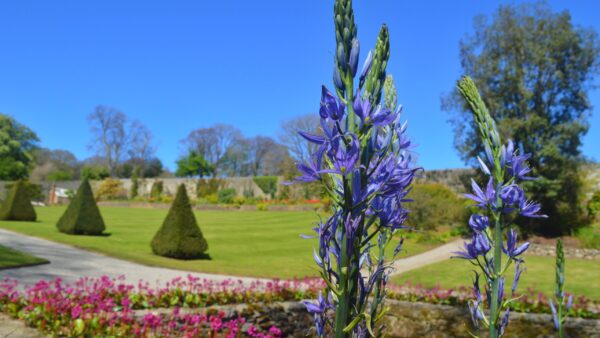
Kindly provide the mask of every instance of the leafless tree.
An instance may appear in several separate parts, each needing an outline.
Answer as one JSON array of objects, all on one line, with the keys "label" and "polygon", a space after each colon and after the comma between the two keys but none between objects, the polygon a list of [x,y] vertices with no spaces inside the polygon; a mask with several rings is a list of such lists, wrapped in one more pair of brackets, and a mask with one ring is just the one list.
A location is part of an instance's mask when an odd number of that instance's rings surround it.
[{"label": "leafless tree", "polygon": [[281,143],[287,147],[291,155],[296,161],[305,162],[309,159],[311,153],[314,153],[316,145],[308,142],[308,141],[298,134],[298,131],[303,131],[314,134],[321,134],[318,115],[312,113],[310,114],[302,115],[283,122],[281,125],[282,130],[278,137]]},{"label": "leafless tree", "polygon": [[265,160],[273,150],[277,148],[278,144],[272,138],[264,136],[255,136],[255,137],[248,139],[248,170],[250,175],[255,176],[264,174],[265,170]]},{"label": "leafless tree", "polygon": [[227,155],[234,145],[243,138],[241,132],[236,128],[230,125],[224,124],[218,124],[212,127],[193,130],[182,142],[187,147],[186,151],[194,151],[202,155],[215,169],[215,174],[219,175],[223,173],[223,166],[227,159]]},{"label": "leafless tree", "polygon": [[153,141],[153,135],[149,129],[142,123],[138,120],[134,120],[129,126],[128,145],[128,151],[130,159],[138,165],[140,169],[140,173],[143,177],[146,162],[153,158],[156,151],[156,147]]},{"label": "leafless tree", "polygon": [[122,158],[126,154],[127,146],[127,136],[126,127],[127,117],[120,111],[110,106],[99,105],[95,109],[88,117],[93,138],[89,146],[91,149],[95,150],[98,155],[104,158],[108,167],[111,176],[115,175],[117,167]]}]

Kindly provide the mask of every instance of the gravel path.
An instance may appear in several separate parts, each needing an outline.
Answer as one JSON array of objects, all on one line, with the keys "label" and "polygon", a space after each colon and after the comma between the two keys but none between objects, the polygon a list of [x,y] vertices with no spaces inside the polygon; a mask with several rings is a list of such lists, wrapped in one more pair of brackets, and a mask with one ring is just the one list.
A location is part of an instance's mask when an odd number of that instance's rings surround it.
[{"label": "gravel path", "polygon": [[21,285],[32,285],[42,279],[49,280],[61,277],[65,282],[72,283],[84,276],[97,277],[105,275],[115,278],[124,275],[127,283],[136,284],[140,280],[161,285],[170,280],[177,277],[185,277],[189,274],[202,279],[207,279],[218,282],[228,279],[241,280],[245,283],[249,284],[258,278],[240,277],[202,273],[194,273],[185,271],[147,266],[118,259],[76,248],[71,246],[21,234],[6,230],[0,228],[0,244],[24,252],[49,260],[50,264],[19,268],[0,270],[0,279],[9,278],[18,280]]},{"label": "gravel path", "polygon": [[420,267],[449,259],[453,255],[452,253],[462,249],[464,240],[462,239],[458,239],[433,249],[420,254],[397,260],[392,264],[393,271],[391,275],[398,275],[408,271],[416,269]]}]

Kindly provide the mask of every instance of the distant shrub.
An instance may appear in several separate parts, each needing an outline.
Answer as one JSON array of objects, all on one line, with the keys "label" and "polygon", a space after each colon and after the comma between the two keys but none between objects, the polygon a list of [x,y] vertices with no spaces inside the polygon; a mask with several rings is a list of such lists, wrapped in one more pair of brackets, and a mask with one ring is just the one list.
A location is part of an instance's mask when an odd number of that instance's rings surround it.
[{"label": "distant shrub", "polygon": [[264,203],[258,203],[256,206],[256,210],[259,211],[268,211],[268,204]]},{"label": "distant shrub", "polygon": [[278,176],[254,176],[253,180],[261,190],[264,194],[271,196],[271,198],[275,198],[275,195],[277,191]]},{"label": "distant shrub", "polygon": [[98,200],[112,200],[117,199],[123,195],[123,186],[121,180],[111,178],[107,178],[102,181],[98,190],[96,196]]},{"label": "distant shrub", "polygon": [[587,227],[578,229],[577,233],[577,237],[584,248],[593,249],[600,249],[600,226],[598,225],[595,227]]},{"label": "distant shrub", "polygon": [[60,232],[78,235],[101,235],[105,229],[105,224],[95,201],[91,187],[88,180],[84,179],[81,184],[66,210],[57,223],[56,226]]},{"label": "distant shrub", "polygon": [[236,190],[233,188],[225,188],[227,189],[223,189],[218,192],[218,203],[229,204],[233,203],[234,199],[236,195]]},{"label": "distant shrub", "polygon": [[465,207],[465,200],[457,195],[456,193],[446,186],[438,183],[419,183],[413,185],[413,188],[408,196],[413,202],[406,204],[410,211],[408,223],[412,227],[423,230],[435,230],[439,225],[456,226],[461,225],[467,216],[467,211]]},{"label": "distant shrub", "polygon": [[86,178],[90,180],[102,180],[109,177],[110,175],[107,169],[103,167],[84,166],[81,170],[80,175],[82,179]]},{"label": "distant shrub", "polygon": [[196,196],[199,198],[203,198],[209,195],[217,194],[223,185],[223,181],[219,179],[215,178],[209,179],[199,179],[196,186]]},{"label": "distant shrub", "polygon": [[72,177],[71,173],[65,171],[59,170],[52,172],[48,174],[46,179],[49,181],[67,181],[72,179]]},{"label": "distant shrub", "polygon": [[588,215],[589,215],[591,220],[595,220],[600,214],[600,189],[593,194],[592,198],[588,201],[587,206]]},{"label": "distant shrub", "polygon": [[0,210],[0,220],[23,221],[34,221],[38,218],[32,205],[29,193],[26,186],[26,182],[22,181],[18,181],[13,184],[9,193]]},{"label": "distant shrub", "polygon": [[[22,183],[24,187],[27,192],[29,199],[33,201],[44,201],[45,197],[43,193],[43,189],[41,185],[40,184],[36,184],[29,181],[22,181]],[[5,189],[10,191],[14,185],[16,183],[9,183],[5,185]]]},{"label": "distant shrub", "polygon": [[175,198],[167,215],[161,227],[154,237],[151,243],[151,247],[154,254],[178,259],[189,259],[205,257],[208,245],[196,221],[185,187],[182,183],[178,188]]},{"label": "distant shrub", "polygon": [[153,184],[151,189],[150,196],[153,199],[158,201],[163,193],[163,182],[159,180],[156,180]]},{"label": "distant shrub", "polygon": [[134,172],[134,175],[131,180],[130,194],[130,199],[134,199],[138,196],[139,184],[139,180],[137,176]]}]

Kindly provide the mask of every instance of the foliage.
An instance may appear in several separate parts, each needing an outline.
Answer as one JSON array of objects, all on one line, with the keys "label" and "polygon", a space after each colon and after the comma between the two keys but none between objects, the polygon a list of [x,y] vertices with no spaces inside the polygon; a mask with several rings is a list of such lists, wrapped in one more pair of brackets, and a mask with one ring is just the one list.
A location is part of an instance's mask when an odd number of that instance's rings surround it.
[{"label": "foliage", "polygon": [[37,217],[36,213],[31,203],[30,195],[25,182],[20,180],[14,183],[6,199],[3,203],[0,209],[0,220],[23,221],[35,221]]},{"label": "foliage", "polygon": [[150,195],[151,198],[156,200],[160,199],[160,198],[163,193],[163,182],[160,180],[155,180],[152,185]]},{"label": "foliage", "polygon": [[209,179],[198,179],[196,187],[196,194],[198,198],[202,198],[213,194],[217,194],[223,185],[225,181],[213,177]]},{"label": "foliage", "polygon": [[33,153],[37,147],[38,137],[34,132],[8,115],[0,114],[0,180],[15,180],[24,179],[28,177],[34,163]]},{"label": "foliage", "polygon": [[270,198],[275,198],[275,195],[277,191],[278,185],[277,186],[278,181],[278,177],[276,176],[256,176],[252,178],[255,184],[260,188],[263,193],[268,195],[272,197]]},{"label": "foliage", "polygon": [[108,177],[103,180],[100,185],[97,192],[96,197],[99,200],[112,200],[120,198],[124,195],[123,184],[119,179],[115,179]]},{"label": "foliage", "polygon": [[177,160],[177,169],[175,173],[176,177],[200,177],[212,175],[214,174],[214,167],[200,154],[196,152],[192,151],[187,155]]},{"label": "foliage", "polygon": [[588,214],[592,220],[595,220],[598,215],[600,215],[600,189],[593,194],[591,198],[588,202],[587,204],[587,208]]},{"label": "foliage", "polygon": [[95,201],[89,181],[85,178],[81,183],[75,195],[67,208],[56,224],[57,229],[61,232],[76,235],[101,235],[105,229],[105,223]]},{"label": "foliage", "polygon": [[80,175],[82,179],[95,180],[102,180],[110,176],[108,171],[106,168],[97,166],[84,166],[81,170]]},{"label": "foliage", "polygon": [[182,183],[178,188],[175,198],[167,215],[161,227],[154,237],[151,243],[152,251],[157,255],[179,259],[184,259],[205,258],[208,245],[197,223],[188,198],[185,186]]},{"label": "foliage", "polygon": [[590,249],[600,249],[600,223],[597,223],[591,226],[583,228],[577,230],[577,237],[582,246],[582,247]]},{"label": "foliage", "polygon": [[139,184],[139,180],[137,172],[140,170],[135,170],[131,179],[131,184],[130,191],[129,196],[130,194],[130,199],[134,199],[138,196]]},{"label": "foliage", "polygon": [[268,211],[268,204],[266,203],[258,203],[256,206],[256,210],[259,211]]},{"label": "foliage", "polygon": [[[588,119],[591,109],[588,93],[594,77],[598,72],[598,57],[600,50],[596,32],[573,25],[569,12],[553,13],[546,3],[501,6],[489,24],[483,16],[476,20],[474,34],[461,41],[461,63],[464,73],[472,76],[498,126],[498,131],[504,139],[512,139],[516,148],[531,154],[530,162],[535,176],[541,179],[527,183],[533,198],[543,205],[543,213],[549,215],[548,219],[524,220],[520,223],[523,230],[539,232],[546,235],[569,234],[571,230],[581,226],[586,222],[582,208],[582,182],[580,172],[581,142],[589,127]],[[445,98],[444,109],[459,112],[453,116],[455,131],[455,145],[464,160],[476,165],[475,156],[484,154],[484,144],[478,137],[477,125],[470,116],[468,107],[456,92]]]},{"label": "foliage", "polygon": [[[40,184],[33,183],[30,181],[23,181],[23,184],[26,190],[29,197],[32,201],[43,201],[45,198],[42,185]],[[14,183],[9,183],[5,184],[5,189],[10,191],[14,185]]]},{"label": "foliage", "polygon": [[67,181],[72,179],[72,177],[71,173],[65,171],[59,170],[48,173],[47,180],[52,181]]},{"label": "foliage", "polygon": [[235,189],[233,188],[227,188],[220,190],[218,193],[218,203],[229,204],[233,203],[234,199],[234,198],[237,194]]},{"label": "foliage", "polygon": [[414,185],[408,196],[413,201],[410,207],[411,213],[408,220],[408,225],[417,229],[428,230],[435,230],[439,225],[460,226],[467,218],[467,210],[465,207],[465,200],[447,187],[441,184],[433,183],[419,183]]}]

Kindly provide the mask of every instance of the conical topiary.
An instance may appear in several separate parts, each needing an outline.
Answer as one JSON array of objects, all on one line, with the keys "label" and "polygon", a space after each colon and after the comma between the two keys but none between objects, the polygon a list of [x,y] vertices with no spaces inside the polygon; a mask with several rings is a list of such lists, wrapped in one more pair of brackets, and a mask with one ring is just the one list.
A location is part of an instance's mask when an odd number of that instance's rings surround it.
[{"label": "conical topiary", "polygon": [[176,196],[164,221],[161,227],[152,240],[151,245],[153,252],[158,255],[180,259],[189,259],[206,257],[205,251],[209,248],[197,223],[188,198],[185,186],[182,183],[178,188]]},{"label": "conical topiary", "polygon": [[56,225],[59,231],[67,234],[86,235],[101,235],[105,228],[105,224],[95,201],[91,187],[88,180],[84,179],[66,210],[59,220]]},{"label": "conical topiary", "polygon": [[31,203],[30,197],[24,182],[22,181],[16,181],[13,185],[5,201],[0,209],[0,219],[3,220],[26,221],[35,221],[37,217],[36,213]]}]

